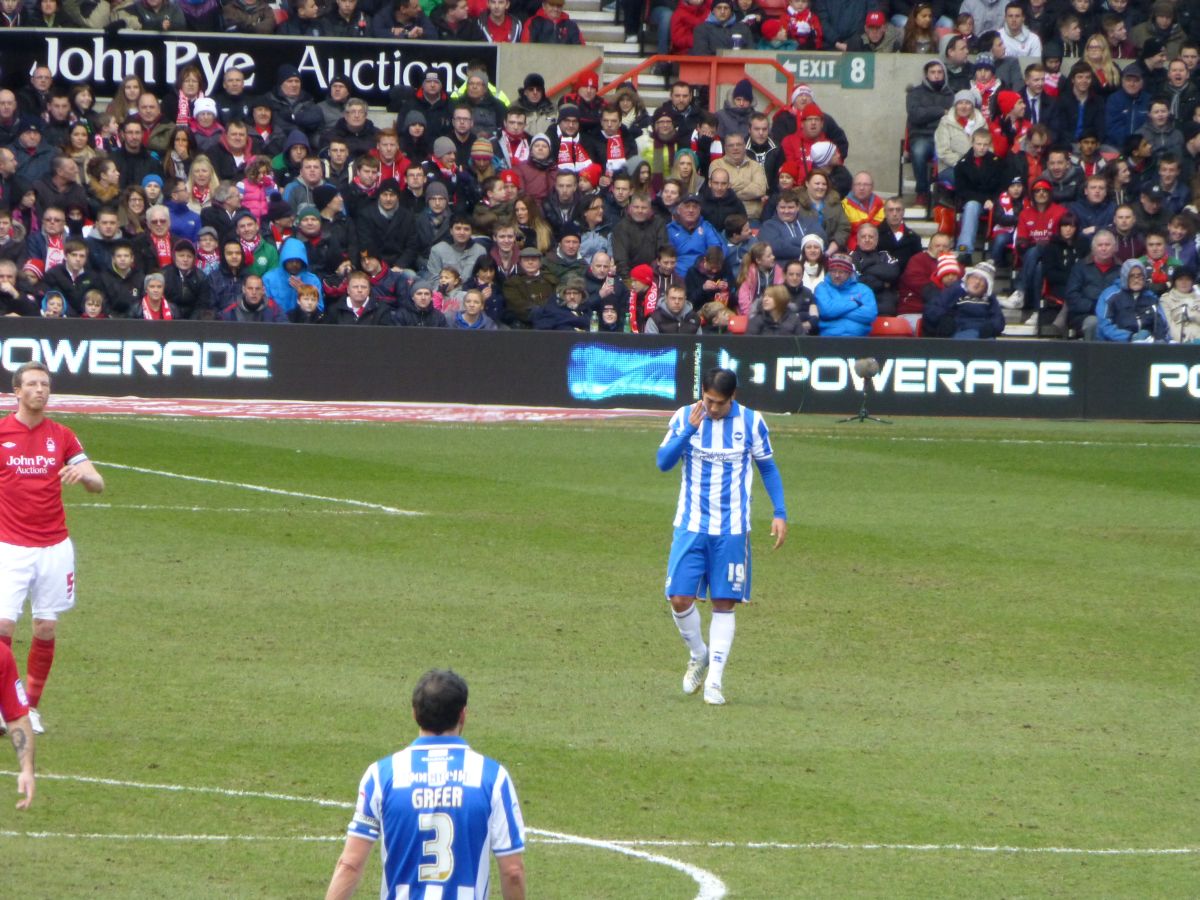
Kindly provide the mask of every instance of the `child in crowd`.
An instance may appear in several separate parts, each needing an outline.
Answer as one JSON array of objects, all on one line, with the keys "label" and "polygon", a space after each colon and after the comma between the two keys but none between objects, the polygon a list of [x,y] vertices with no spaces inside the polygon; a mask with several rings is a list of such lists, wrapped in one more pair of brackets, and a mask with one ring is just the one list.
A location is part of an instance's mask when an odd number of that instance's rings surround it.
[{"label": "child in crowd", "polygon": [[141,186],[146,198],[147,208],[162,202],[163,194],[163,180],[161,176],[156,174],[149,174],[144,177],[141,183]]},{"label": "child in crowd", "polygon": [[266,217],[271,199],[271,194],[278,190],[274,179],[271,158],[260,155],[252,158],[245,168],[245,177],[235,185],[242,197],[243,206],[251,212],[261,222]]},{"label": "child in crowd", "polygon": [[205,274],[209,274],[219,266],[220,260],[220,250],[217,230],[209,225],[201,228],[198,233],[196,245],[196,267]]},{"label": "child in crowd", "polygon": [[798,44],[790,38],[782,19],[769,19],[762,24],[761,33],[761,39],[758,43],[758,48],[771,51],[790,50],[798,50]]},{"label": "child in crowd", "polygon": [[811,7],[811,0],[789,0],[788,4],[781,13],[781,19],[788,37],[796,43],[798,49],[807,50],[825,50],[821,22]]},{"label": "child in crowd", "polygon": [[104,319],[108,318],[105,308],[106,304],[103,292],[97,289],[88,290],[84,295],[83,308],[82,317],[92,319]]},{"label": "child in crowd", "polygon": [[1168,223],[1168,254],[1178,260],[1180,265],[1195,270],[1200,262],[1196,240],[1195,220],[1193,216],[1187,213],[1181,213],[1172,217]]},{"label": "child in crowd", "polygon": [[954,20],[954,34],[964,37],[967,41],[970,52],[975,53],[979,50],[977,38],[975,31],[975,20],[971,13],[967,12],[965,13],[959,13]]},{"label": "child in crowd", "polygon": [[287,313],[287,321],[296,324],[314,324],[319,322],[322,314],[319,308],[320,298],[320,293],[314,285],[302,284],[297,287],[297,305]]},{"label": "child in crowd", "polygon": [[1025,181],[1019,176],[1015,176],[1011,180],[1004,192],[1000,195],[993,209],[991,240],[989,256],[994,266],[998,267],[1007,264],[1008,255],[1015,239],[1016,225],[1021,212],[1025,205]]},{"label": "child in crowd", "polygon": [[462,278],[458,271],[450,266],[440,269],[439,279],[437,288],[433,293],[433,302],[434,308],[443,313],[449,320],[462,309],[462,301],[465,293],[462,287]]},{"label": "child in crowd", "polygon": [[61,318],[65,317],[65,301],[63,295],[57,291],[49,291],[42,297],[41,310],[41,315],[45,318]]}]

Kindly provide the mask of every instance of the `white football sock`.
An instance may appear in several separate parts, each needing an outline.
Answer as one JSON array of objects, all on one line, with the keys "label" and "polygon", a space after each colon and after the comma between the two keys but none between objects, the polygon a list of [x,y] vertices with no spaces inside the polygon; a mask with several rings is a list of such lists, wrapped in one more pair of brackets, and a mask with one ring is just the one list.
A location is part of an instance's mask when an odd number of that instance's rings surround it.
[{"label": "white football sock", "polygon": [[721,689],[723,672],[735,633],[735,612],[718,612],[714,611],[709,630],[709,671],[706,685]]},{"label": "white football sock", "polygon": [[675,623],[693,659],[700,659],[706,656],[708,652],[702,637],[702,621],[695,604],[692,604],[685,613],[672,611]]}]

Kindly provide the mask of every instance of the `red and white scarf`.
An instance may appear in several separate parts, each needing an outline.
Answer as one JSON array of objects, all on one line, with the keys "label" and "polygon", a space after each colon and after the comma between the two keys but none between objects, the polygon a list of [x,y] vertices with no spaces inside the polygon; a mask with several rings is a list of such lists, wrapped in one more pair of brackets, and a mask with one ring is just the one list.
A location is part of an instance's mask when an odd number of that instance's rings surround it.
[{"label": "red and white scarf", "polygon": [[622,136],[618,134],[610,137],[606,135],[606,156],[605,169],[608,175],[612,175],[624,170],[626,166],[625,145]]},{"label": "red and white scarf", "polygon": [[149,232],[149,238],[154,248],[160,267],[164,267],[171,264],[173,260],[172,251],[172,242],[170,234],[163,236],[157,236]]},{"label": "red and white scarf", "polygon": [[57,236],[45,236],[46,244],[46,252],[45,259],[46,271],[65,261],[64,236],[61,235]]},{"label": "red and white scarf", "polygon": [[580,173],[592,166],[593,162],[586,150],[580,142],[578,136],[565,136],[559,130],[559,137],[560,141],[557,160],[558,169]]},{"label": "red and white scarf", "polygon": [[170,309],[169,303],[164,299],[161,301],[159,309],[156,311],[151,307],[147,298],[143,297],[141,304],[142,318],[149,320],[173,320],[173,316]]},{"label": "red and white scarf", "polygon": [[191,196],[199,205],[204,206],[209,204],[211,196],[211,189],[207,187],[203,187],[194,183],[191,192]]},{"label": "red and white scarf", "polygon": [[262,242],[261,237],[257,235],[251,243],[239,238],[244,254],[250,264],[254,263],[252,257]]},{"label": "red and white scarf", "polygon": [[517,161],[526,161],[529,157],[529,140],[522,134],[515,138],[504,131],[502,135],[509,159],[514,162]]}]

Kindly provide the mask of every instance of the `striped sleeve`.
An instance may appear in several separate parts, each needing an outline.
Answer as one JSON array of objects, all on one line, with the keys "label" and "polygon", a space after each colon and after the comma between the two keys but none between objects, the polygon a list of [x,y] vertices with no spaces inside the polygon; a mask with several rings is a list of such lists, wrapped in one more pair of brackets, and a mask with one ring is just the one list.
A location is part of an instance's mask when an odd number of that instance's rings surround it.
[{"label": "striped sleeve", "polygon": [[758,461],[773,457],[773,451],[767,426],[760,413],[754,410],[751,414],[751,421],[749,425],[749,430],[752,436],[751,451],[752,457]]},{"label": "striped sleeve", "polygon": [[373,764],[366,772],[361,781],[354,813],[347,831],[348,835],[357,837],[374,842],[380,838],[381,807],[377,764]]},{"label": "striped sleeve", "polygon": [[525,845],[525,828],[519,802],[512,781],[504,767],[494,762],[498,769],[492,792],[491,813],[489,819],[489,844],[494,855],[501,856],[522,852]]}]

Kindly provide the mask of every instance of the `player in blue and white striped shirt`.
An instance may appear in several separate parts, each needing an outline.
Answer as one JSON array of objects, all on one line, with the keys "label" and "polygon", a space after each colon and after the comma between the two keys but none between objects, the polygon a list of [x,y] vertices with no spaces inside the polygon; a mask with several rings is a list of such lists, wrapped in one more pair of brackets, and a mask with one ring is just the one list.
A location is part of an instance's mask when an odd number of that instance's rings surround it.
[{"label": "player in blue and white striped shirt", "polygon": [[[657,454],[657,465],[665,473],[682,460],[682,477],[666,583],[666,595],[673,608],[675,622],[691,654],[683,680],[683,691],[691,695],[704,686],[704,702],[713,705],[724,705],[722,675],[735,632],[734,606],[750,599],[751,557],[749,536],[753,459],[774,507],[771,531],[777,550],[787,537],[787,518],[782,481],[774,461],[768,430],[761,415],[735,402],[737,377],[731,370],[714,368],[704,374],[701,401],[676,411]],[[713,610],[708,646],[703,641],[701,620],[695,601],[710,596]]]},{"label": "player in blue and white striped shirt", "polygon": [[413,711],[421,736],[408,747],[373,764],[363,776],[347,839],[326,895],[328,899],[350,897],[355,892],[373,846],[382,837],[382,900],[482,900],[489,895],[489,851],[498,858],[503,900],[522,900],[525,896],[524,825],[514,786],[503,765],[472,750],[462,738],[468,692],[465,680],[450,670],[431,670],[421,677],[413,693]]}]

